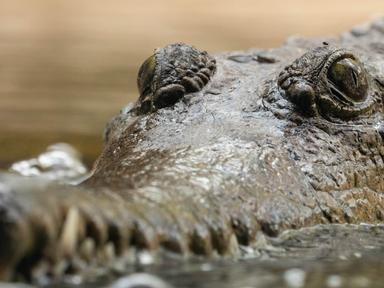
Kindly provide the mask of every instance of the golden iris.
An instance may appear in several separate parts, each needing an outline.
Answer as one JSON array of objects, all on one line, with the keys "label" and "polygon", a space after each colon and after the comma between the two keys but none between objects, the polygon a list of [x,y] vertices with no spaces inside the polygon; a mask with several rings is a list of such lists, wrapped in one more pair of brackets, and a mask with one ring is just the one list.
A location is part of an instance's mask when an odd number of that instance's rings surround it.
[{"label": "golden iris", "polygon": [[355,103],[360,103],[366,100],[368,93],[368,82],[365,71],[361,64],[357,61],[351,58],[342,58],[332,64],[328,71],[328,78],[331,92],[343,102],[347,104],[353,105]]}]

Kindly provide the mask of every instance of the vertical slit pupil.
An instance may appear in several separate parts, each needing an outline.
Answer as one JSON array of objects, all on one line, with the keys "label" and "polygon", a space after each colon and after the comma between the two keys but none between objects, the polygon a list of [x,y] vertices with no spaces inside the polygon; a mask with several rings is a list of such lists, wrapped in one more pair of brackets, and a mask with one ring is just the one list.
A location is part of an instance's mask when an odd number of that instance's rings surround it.
[{"label": "vertical slit pupil", "polygon": [[358,87],[358,82],[356,72],[355,70],[352,70],[352,78],[356,87]]}]

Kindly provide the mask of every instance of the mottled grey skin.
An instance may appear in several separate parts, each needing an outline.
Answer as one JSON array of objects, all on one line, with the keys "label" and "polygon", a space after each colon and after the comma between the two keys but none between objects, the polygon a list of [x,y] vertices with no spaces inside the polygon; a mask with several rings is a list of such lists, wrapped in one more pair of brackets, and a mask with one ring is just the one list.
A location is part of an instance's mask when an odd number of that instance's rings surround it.
[{"label": "mottled grey skin", "polygon": [[[85,263],[98,263],[102,266],[125,259],[133,261],[128,251],[174,252],[185,256],[200,255],[211,257],[218,255],[236,257],[242,255],[238,246],[254,246],[259,235],[264,234],[273,237],[288,229],[331,223],[383,222],[384,215],[384,146],[383,142],[384,58],[384,20],[342,35],[339,39],[314,40],[292,39],[281,48],[266,50],[253,49],[216,55],[216,72],[208,83],[196,93],[187,93],[170,107],[138,111],[143,97],[132,109],[128,107],[109,124],[106,135],[106,145],[94,168],[92,176],[78,187],[58,187],[51,184],[24,184],[18,180],[3,176],[1,182],[6,183],[1,194],[0,253],[0,267],[4,278],[22,274],[27,277],[33,277],[34,273],[49,273],[54,276],[81,270]],[[327,87],[321,72],[331,55],[341,47],[361,63],[368,87],[368,94],[356,98],[357,104],[341,105]]]}]

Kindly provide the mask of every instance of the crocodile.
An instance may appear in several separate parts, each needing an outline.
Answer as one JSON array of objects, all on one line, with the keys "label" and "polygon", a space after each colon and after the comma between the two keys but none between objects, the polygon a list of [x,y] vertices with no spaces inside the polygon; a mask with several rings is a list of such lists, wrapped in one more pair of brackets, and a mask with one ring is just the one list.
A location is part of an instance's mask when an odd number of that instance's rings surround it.
[{"label": "crocodile", "polygon": [[178,43],[159,49],[145,61],[139,71],[138,82],[140,96],[135,104],[128,105],[108,124],[104,134],[105,144],[104,150],[95,163],[90,177],[78,185],[64,185],[39,179],[22,178],[7,174],[0,175],[0,277],[5,280],[22,278],[29,281],[38,275],[56,277],[77,272],[91,265],[106,266],[110,263],[133,263],[146,253],[164,258],[177,255],[182,259],[199,258],[240,258],[246,247],[254,247],[261,235],[276,237],[286,230],[331,223],[383,223],[384,217],[384,18],[356,28],[336,38],[309,39],[292,37],[281,48],[225,52],[212,56],[189,45]]}]

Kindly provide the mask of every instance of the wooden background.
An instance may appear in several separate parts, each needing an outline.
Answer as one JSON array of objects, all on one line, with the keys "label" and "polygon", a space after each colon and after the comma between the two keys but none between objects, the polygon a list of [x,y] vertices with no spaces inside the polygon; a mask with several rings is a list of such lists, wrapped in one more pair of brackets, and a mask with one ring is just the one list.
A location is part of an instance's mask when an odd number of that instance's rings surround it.
[{"label": "wooden background", "polygon": [[115,0],[111,1],[87,0],[0,0],[0,167],[6,167],[12,161],[30,156],[54,142],[63,141],[73,144],[83,152],[88,163],[92,162],[102,147],[101,135],[105,122],[125,104],[136,99],[136,71],[141,62],[152,53],[153,49],[172,42],[183,41],[212,52],[235,49],[245,49],[253,46],[270,47],[281,45],[287,36],[297,34],[308,36],[335,35],[355,25],[384,14],[384,0],[324,0],[320,1],[302,0],[279,1],[275,0],[192,0]]}]

